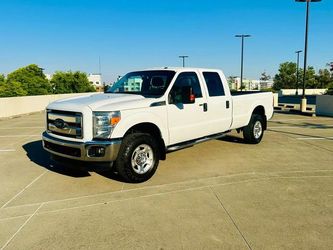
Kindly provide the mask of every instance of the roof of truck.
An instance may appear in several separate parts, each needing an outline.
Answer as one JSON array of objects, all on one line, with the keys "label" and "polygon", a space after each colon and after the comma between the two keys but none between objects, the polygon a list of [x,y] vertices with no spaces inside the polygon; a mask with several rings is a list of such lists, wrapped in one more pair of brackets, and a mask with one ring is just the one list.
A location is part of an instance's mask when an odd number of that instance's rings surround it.
[{"label": "roof of truck", "polygon": [[145,69],[146,70],[165,70],[182,71],[186,71],[190,70],[195,71],[221,71],[220,69],[204,68],[185,67],[155,67],[157,68],[153,68]]}]

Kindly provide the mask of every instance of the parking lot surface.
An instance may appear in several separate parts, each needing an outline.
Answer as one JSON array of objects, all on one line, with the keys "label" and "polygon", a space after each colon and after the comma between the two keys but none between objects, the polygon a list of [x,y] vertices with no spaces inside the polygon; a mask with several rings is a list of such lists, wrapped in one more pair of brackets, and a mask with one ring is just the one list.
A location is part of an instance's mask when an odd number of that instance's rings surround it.
[{"label": "parking lot surface", "polygon": [[262,143],[255,145],[244,144],[241,136],[234,132],[222,139],[206,142],[187,149],[168,154],[151,180],[141,184],[124,183],[116,175],[101,171],[97,167],[89,170],[76,166],[63,166],[50,161],[47,153],[43,151],[41,144],[41,134],[44,128],[44,112],[0,121],[0,249],[273,249],[332,249],[333,243],[333,119],[325,117],[312,117],[284,114],[276,114],[269,124]]}]

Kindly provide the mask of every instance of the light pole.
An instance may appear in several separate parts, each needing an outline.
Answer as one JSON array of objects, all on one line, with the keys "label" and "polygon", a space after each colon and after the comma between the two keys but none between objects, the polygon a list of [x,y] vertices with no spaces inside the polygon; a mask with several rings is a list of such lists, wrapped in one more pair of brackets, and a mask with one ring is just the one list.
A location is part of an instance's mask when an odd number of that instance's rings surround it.
[{"label": "light pole", "polygon": [[296,96],[298,96],[298,92],[299,76],[299,58],[300,54],[302,51],[303,50],[299,50],[295,52],[297,55],[297,62],[296,77]]},{"label": "light pole", "polygon": [[181,58],[182,58],[182,66],[185,67],[185,59],[189,57],[190,56],[183,55],[178,57]]},{"label": "light pole", "polygon": [[247,38],[252,36],[250,35],[246,35],[242,34],[240,35],[235,35],[235,37],[240,38],[241,38],[241,77],[240,81],[241,87],[241,92],[243,89],[243,71],[244,55],[244,38]]},{"label": "light pole", "polygon": [[304,69],[303,78],[303,89],[301,105],[301,111],[304,112],[306,111],[307,102],[305,94],[306,73],[307,69],[307,57],[308,43],[308,39],[309,21],[310,3],[311,2],[319,2],[322,0],[294,0],[297,2],[306,2],[306,20],[305,39],[304,60],[304,66],[303,71]]}]

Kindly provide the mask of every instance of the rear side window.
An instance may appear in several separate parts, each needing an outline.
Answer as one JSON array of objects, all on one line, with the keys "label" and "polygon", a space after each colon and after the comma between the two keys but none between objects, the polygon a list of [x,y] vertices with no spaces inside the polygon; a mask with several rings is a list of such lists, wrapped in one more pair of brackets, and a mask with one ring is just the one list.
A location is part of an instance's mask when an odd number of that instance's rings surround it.
[{"label": "rear side window", "polygon": [[213,97],[216,96],[224,96],[225,94],[222,82],[220,77],[218,73],[216,72],[203,72],[203,76],[204,76],[207,87],[208,88],[209,96]]}]

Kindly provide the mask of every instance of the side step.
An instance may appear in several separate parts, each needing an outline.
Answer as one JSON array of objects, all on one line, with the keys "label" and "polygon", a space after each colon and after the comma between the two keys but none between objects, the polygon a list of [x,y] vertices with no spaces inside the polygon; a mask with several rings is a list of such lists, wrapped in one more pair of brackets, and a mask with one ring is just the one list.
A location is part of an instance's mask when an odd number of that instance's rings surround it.
[{"label": "side step", "polygon": [[213,135],[203,137],[193,140],[181,143],[169,146],[166,150],[167,152],[171,152],[176,151],[194,146],[196,144],[204,142],[211,140],[218,139],[223,137],[226,136],[227,133],[231,131],[227,131],[227,132],[215,134]]}]

